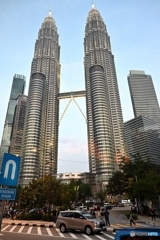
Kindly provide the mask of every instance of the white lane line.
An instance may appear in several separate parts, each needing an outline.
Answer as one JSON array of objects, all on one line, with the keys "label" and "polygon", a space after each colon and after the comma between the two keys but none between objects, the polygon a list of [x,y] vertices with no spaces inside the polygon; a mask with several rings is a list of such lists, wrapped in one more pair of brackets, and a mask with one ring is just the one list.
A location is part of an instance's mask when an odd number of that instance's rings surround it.
[{"label": "white lane line", "polygon": [[116,238],[108,234],[104,233],[102,234],[112,239]]},{"label": "white lane line", "polygon": [[41,229],[42,228],[38,227],[37,228],[38,235],[42,235]]},{"label": "white lane line", "polygon": [[46,230],[49,236],[53,236],[53,235],[50,229],[48,228],[46,228]]},{"label": "white lane line", "polygon": [[58,228],[55,229],[57,232],[61,237],[65,237],[63,233],[62,234]]},{"label": "white lane line", "polygon": [[98,235],[95,235],[96,237],[102,240],[106,240],[106,239]]},{"label": "white lane line", "polygon": [[33,226],[29,227],[29,228],[27,232],[27,234],[30,234],[32,230]]},{"label": "white lane line", "polygon": [[16,225],[12,227],[9,231],[10,232],[11,232],[18,226]]},{"label": "white lane line", "polygon": [[10,225],[8,225],[1,230],[2,231],[3,231],[7,229]]},{"label": "white lane line", "polygon": [[68,233],[72,236],[71,237],[76,239],[78,237],[74,234],[72,233]]},{"label": "white lane line", "polygon": [[19,230],[18,229],[18,233],[21,233],[24,227],[25,226],[21,226]]},{"label": "white lane line", "polygon": [[83,236],[87,239],[90,240],[94,240],[88,236],[89,235],[81,234]]}]

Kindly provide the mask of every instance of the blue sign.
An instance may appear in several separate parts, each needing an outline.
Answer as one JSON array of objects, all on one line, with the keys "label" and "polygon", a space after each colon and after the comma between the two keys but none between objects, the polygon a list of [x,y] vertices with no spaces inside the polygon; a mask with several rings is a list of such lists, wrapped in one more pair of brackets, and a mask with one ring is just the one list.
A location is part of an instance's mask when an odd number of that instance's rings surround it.
[{"label": "blue sign", "polygon": [[11,189],[7,188],[0,188],[0,200],[15,200],[16,190],[17,189],[13,189],[9,188]]},{"label": "blue sign", "polygon": [[19,174],[20,162],[20,158],[21,157],[17,156],[11,154],[5,153],[4,154],[2,165],[0,177],[0,184],[6,186],[17,186],[18,178]]}]

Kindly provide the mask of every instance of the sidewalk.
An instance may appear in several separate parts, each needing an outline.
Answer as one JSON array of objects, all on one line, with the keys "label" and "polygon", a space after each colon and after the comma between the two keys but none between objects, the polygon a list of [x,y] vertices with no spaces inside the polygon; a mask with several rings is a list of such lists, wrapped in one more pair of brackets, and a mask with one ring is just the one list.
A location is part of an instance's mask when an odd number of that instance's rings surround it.
[{"label": "sidewalk", "polygon": [[[152,220],[152,217],[151,216],[143,215],[138,215],[138,220],[136,220],[136,223],[139,223],[150,224],[154,226],[156,226],[154,225],[160,226],[160,218],[156,217],[156,220]],[[126,218],[124,214],[121,215],[119,215],[118,218],[119,219],[122,221],[126,222],[129,220],[127,219]]]},{"label": "sidewalk", "polygon": [[138,215],[138,220],[136,222],[142,223],[153,224],[153,226],[155,222],[155,224],[160,226],[160,218],[156,217],[155,219],[157,220],[152,220],[152,217],[150,216],[146,216]]}]

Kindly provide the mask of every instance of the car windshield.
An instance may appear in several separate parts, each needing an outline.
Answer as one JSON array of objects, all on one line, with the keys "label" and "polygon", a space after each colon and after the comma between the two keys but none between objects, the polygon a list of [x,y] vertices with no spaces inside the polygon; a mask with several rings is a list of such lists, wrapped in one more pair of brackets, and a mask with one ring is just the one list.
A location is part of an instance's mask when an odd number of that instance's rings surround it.
[{"label": "car windshield", "polygon": [[87,212],[81,212],[82,215],[88,219],[94,219],[95,217],[91,214]]}]

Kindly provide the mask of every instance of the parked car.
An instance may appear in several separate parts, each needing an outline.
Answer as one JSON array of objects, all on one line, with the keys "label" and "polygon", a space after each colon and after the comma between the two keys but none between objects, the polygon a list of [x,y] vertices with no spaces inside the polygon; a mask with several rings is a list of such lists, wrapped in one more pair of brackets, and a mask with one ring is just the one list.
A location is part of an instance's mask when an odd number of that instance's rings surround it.
[{"label": "parked car", "polygon": [[87,211],[88,209],[88,207],[86,206],[79,206],[77,210],[82,211]]},{"label": "parked car", "polygon": [[29,213],[43,213],[43,210],[39,208],[34,208],[30,210],[29,209]]},{"label": "parked car", "polygon": [[116,206],[119,207],[124,207],[126,206],[122,203],[120,203]]},{"label": "parked car", "polygon": [[105,222],[102,220],[95,218],[94,217],[94,216],[86,211],[77,211],[71,210],[73,211],[67,210],[69,211],[60,211],[60,212],[57,219],[56,225],[57,229],[58,227],[62,233],[66,232],[68,230],[78,230],[84,232],[88,235],[89,235],[96,232],[100,232],[105,229]]},{"label": "parked car", "polygon": [[103,210],[107,210],[105,209],[111,210],[112,208],[112,206],[110,205],[106,205],[102,207]]}]

